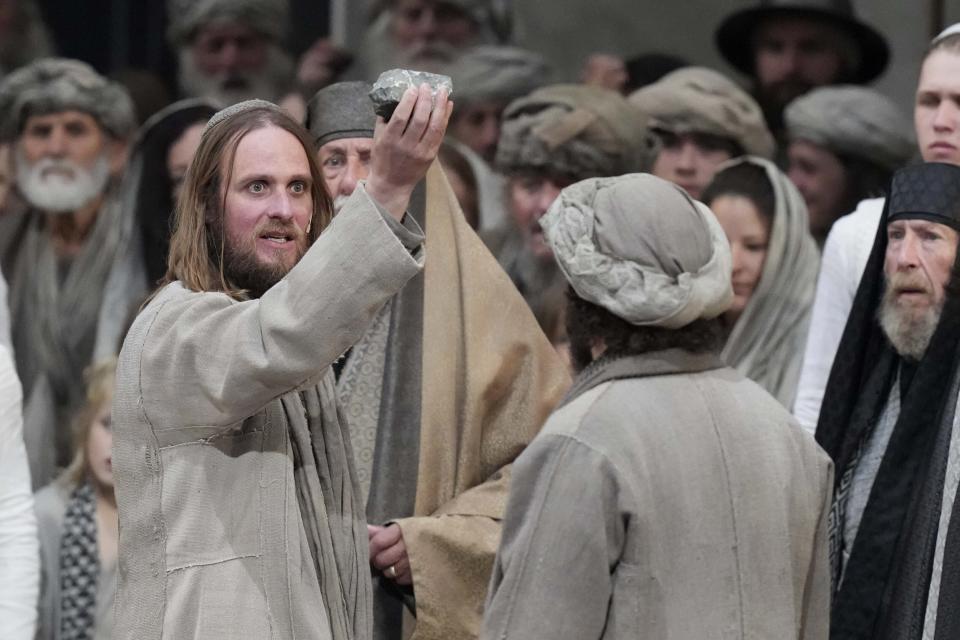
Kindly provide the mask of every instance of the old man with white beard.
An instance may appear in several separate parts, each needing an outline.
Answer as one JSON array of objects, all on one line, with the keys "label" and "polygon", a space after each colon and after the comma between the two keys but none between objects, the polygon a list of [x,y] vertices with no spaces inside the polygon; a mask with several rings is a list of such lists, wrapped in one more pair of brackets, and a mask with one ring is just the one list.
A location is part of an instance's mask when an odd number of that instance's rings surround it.
[{"label": "old man with white beard", "polygon": [[911,640],[956,638],[960,632],[960,537],[960,511],[956,503],[960,469],[960,414],[957,410],[960,385],[960,298],[958,291],[957,249],[960,238],[960,166],[930,162],[902,169],[895,174],[871,254],[859,287],[828,382],[816,438],[837,464],[831,519],[831,545],[834,593],[830,637]]},{"label": "old man with white beard", "polygon": [[69,416],[83,395],[83,372],[90,362],[106,279],[115,260],[121,255],[131,227],[114,191],[125,164],[128,142],[135,126],[132,102],[123,88],[101,76],[83,62],[64,59],[42,59],[6,77],[0,85],[0,139],[13,145],[16,187],[27,204],[25,211],[0,218],[0,265],[10,286],[9,300],[17,369],[24,388],[24,432],[35,486],[45,484],[70,458]]},{"label": "old man with white beard", "polygon": [[167,0],[170,24],[167,35],[172,49],[177,53],[179,88],[184,97],[206,97],[227,105],[254,98],[278,101],[288,93],[293,83],[294,61],[280,44],[289,27],[289,8],[286,0]]}]

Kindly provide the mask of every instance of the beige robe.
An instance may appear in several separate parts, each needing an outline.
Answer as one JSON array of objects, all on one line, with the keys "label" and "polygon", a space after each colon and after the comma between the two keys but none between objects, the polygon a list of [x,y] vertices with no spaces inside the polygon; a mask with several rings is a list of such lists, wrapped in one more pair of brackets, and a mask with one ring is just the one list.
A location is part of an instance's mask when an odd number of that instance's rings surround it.
[{"label": "beige robe", "polygon": [[830,587],[827,528],[833,470],[829,458],[770,395],[714,357],[673,350],[614,361],[626,374],[583,385],[578,377],[570,400],[551,416],[541,433],[516,462],[502,540],[491,585],[483,638],[574,640],[643,638],[693,640],[712,638],[825,639],[828,633]]},{"label": "beige robe", "polygon": [[115,633],[117,639],[366,639],[370,632],[370,588],[365,521],[345,427],[339,418],[329,365],[359,338],[379,308],[422,268],[408,250],[419,245],[423,235],[406,231],[380,212],[361,187],[303,258],[282,280],[259,299],[241,302],[219,293],[189,291],[176,282],[162,289],[135,321],[121,350],[114,403],[114,469],[120,521],[119,578]]},{"label": "beige robe", "polygon": [[411,565],[417,616],[413,637],[418,640],[468,640],[479,636],[484,598],[500,537],[501,521],[507,498],[511,463],[534,437],[569,385],[569,374],[517,290],[464,218],[442,171],[435,164],[426,177],[426,250],[429,256],[425,266],[420,445],[414,517],[399,520]]}]

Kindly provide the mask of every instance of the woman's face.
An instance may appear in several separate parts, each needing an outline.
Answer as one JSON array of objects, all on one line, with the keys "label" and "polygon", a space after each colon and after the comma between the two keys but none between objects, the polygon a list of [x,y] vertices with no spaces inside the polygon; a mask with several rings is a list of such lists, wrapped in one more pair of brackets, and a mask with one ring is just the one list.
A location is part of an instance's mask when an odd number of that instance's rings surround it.
[{"label": "woman's face", "polygon": [[187,128],[173,143],[169,148],[167,156],[167,170],[170,177],[172,202],[176,203],[184,181],[185,175],[199,146],[200,141],[204,126],[204,122],[198,122]]},{"label": "woman's face", "polygon": [[766,217],[761,214],[751,200],[743,196],[730,194],[720,196],[714,199],[710,206],[727,236],[731,248],[733,265],[732,278],[734,301],[727,313],[732,318],[738,317],[746,307],[759,282],[767,253],[770,231],[770,226]]},{"label": "woman's face", "polygon": [[114,485],[112,467],[112,439],[111,408],[112,400],[107,400],[97,413],[90,428],[86,444],[86,454],[89,473],[94,483],[102,489],[112,491]]}]

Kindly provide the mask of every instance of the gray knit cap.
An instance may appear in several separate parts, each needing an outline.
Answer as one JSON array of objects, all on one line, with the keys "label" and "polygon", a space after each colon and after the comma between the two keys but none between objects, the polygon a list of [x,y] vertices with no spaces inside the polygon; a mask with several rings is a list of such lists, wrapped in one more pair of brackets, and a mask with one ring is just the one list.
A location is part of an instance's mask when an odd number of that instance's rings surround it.
[{"label": "gray knit cap", "polygon": [[369,96],[372,86],[369,82],[351,81],[332,84],[318,91],[309,103],[306,124],[318,148],[331,141],[347,138],[373,138],[376,119],[373,103]]},{"label": "gray knit cap", "polygon": [[289,8],[287,0],[167,0],[169,25],[167,33],[169,42],[175,47],[179,47],[190,41],[199,27],[216,20],[229,20],[245,24],[275,41],[281,40],[287,33],[289,22]]},{"label": "gray knit cap", "polygon": [[903,166],[916,152],[917,148],[910,122],[892,101],[875,90],[855,85],[841,85],[818,88],[792,101],[784,111],[786,126],[790,140],[805,140],[825,148],[836,154],[858,157],[890,170]]},{"label": "gray knit cap", "polygon": [[761,109],[755,100],[723,74],[704,67],[685,67],[668,74],[655,83],[639,89],[629,96],[629,101],[650,119],[649,126],[678,134],[689,133],[705,133],[733,140],[748,154],[771,159],[775,149],[774,139],[768,129]]},{"label": "gray knit cap", "polygon": [[452,63],[447,71],[457,89],[456,103],[458,107],[484,100],[501,100],[507,102],[526,95],[550,82],[551,69],[544,57],[537,53],[516,47],[491,45],[482,45],[467,50]]},{"label": "gray knit cap", "polygon": [[279,106],[271,102],[260,99],[252,99],[232,105],[220,110],[211,117],[206,124],[203,131],[203,136],[215,126],[239,114],[254,110],[267,110],[276,112],[286,114]]},{"label": "gray knit cap", "polygon": [[98,74],[87,64],[77,60],[57,58],[45,58],[23,67],[4,77],[0,85],[0,140],[10,141],[18,137],[27,118],[34,115],[42,115],[72,110],[84,112],[93,116],[104,130],[115,138],[126,139],[137,129],[133,103],[126,89]]},{"label": "gray knit cap", "polygon": [[510,104],[505,111],[495,164],[505,174],[528,170],[540,170],[563,174],[577,179],[617,175],[643,170],[649,162],[652,143],[641,114],[618,93],[605,89],[583,85],[553,85],[538,90]]}]

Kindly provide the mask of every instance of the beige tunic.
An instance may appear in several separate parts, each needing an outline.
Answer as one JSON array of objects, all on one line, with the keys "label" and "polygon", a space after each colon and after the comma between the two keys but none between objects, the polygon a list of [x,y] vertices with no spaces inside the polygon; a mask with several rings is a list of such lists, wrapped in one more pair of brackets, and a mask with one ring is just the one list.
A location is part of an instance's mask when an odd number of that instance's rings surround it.
[{"label": "beige tunic", "polygon": [[540,435],[515,462],[511,491],[485,619],[484,638],[616,639],[826,638],[828,631],[829,583],[826,522],[830,503],[832,466],[827,456],[772,397],[736,372],[678,350],[640,358],[634,376],[603,382],[583,392],[551,416]]},{"label": "beige tunic", "polygon": [[420,232],[409,233],[388,219],[360,188],[291,273],[258,300],[240,302],[220,293],[192,292],[175,282],[161,291],[134,322],[121,353],[114,406],[114,468],[120,520],[119,579],[115,639],[279,639],[305,638],[366,639],[370,625],[370,591],[365,522],[345,426],[339,419],[329,365],[363,334],[378,309],[422,267],[408,250],[423,241]]}]

